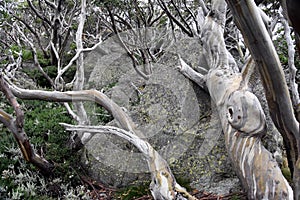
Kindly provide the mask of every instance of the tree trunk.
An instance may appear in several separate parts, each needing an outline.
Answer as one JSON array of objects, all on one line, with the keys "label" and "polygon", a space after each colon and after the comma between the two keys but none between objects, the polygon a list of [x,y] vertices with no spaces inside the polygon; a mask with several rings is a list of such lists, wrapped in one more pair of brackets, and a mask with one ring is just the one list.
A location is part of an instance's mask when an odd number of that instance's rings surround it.
[{"label": "tree trunk", "polygon": [[[207,88],[213,101],[216,105],[224,134],[228,153],[234,168],[246,192],[249,199],[293,199],[293,192],[285,178],[284,178],[278,165],[272,156],[272,154],[265,149],[261,142],[261,136],[266,134],[266,119],[260,104],[256,96],[250,92],[247,84],[255,63],[250,59],[241,74],[238,70],[235,63],[230,54],[226,49],[223,34],[223,28],[225,24],[226,4],[224,0],[216,0],[212,2],[212,8],[210,13],[206,18],[202,28],[201,40],[203,44],[203,51],[210,69],[205,78]],[[191,71],[186,66],[180,71]]]},{"label": "tree trunk", "polygon": [[295,199],[300,199],[300,156],[300,145],[299,124],[296,119],[294,113],[290,97],[282,68],[279,59],[272,42],[266,30],[265,26],[262,25],[262,21],[258,14],[256,5],[251,0],[240,1],[232,0],[228,0],[229,5],[234,15],[238,25],[245,39],[246,44],[249,48],[251,54],[256,62],[263,80],[264,87],[266,91],[266,94],[271,116],[277,128],[283,137],[286,148],[289,161],[289,166],[293,175]]}]

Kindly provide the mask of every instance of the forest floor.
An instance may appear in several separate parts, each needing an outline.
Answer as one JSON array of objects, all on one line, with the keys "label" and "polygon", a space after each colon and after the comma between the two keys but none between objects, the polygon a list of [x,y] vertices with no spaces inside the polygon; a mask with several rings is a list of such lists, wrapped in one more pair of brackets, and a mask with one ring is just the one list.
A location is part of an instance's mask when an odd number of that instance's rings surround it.
[{"label": "forest floor", "polygon": [[[117,197],[116,193],[118,192],[117,189],[111,188],[104,185],[100,183],[87,178],[88,177],[81,177],[82,179],[88,187],[92,188],[89,195],[95,200],[106,200],[123,199],[124,198],[119,197]],[[194,190],[190,191],[190,195],[191,194],[195,197],[200,200],[246,200],[246,194],[241,192],[230,193],[225,195],[218,195],[211,193],[194,189]],[[129,199],[136,200],[153,200],[153,197],[149,194],[146,195],[138,197],[132,197]]]}]

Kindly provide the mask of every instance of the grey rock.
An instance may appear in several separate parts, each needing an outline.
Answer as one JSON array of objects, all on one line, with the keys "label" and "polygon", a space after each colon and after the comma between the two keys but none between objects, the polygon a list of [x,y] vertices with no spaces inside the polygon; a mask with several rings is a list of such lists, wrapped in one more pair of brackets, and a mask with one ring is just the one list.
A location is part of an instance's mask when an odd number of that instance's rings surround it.
[{"label": "grey rock", "polygon": [[[89,61],[92,67],[89,73],[87,87],[102,90],[119,105],[123,107],[144,134],[144,138],[167,160],[176,177],[188,179],[195,188],[221,194],[225,194],[241,186],[232,168],[226,150],[224,139],[218,118],[214,110],[215,106],[211,104],[209,95],[175,69],[178,64],[178,53],[187,62],[197,70],[207,69],[207,65],[201,51],[200,41],[196,39],[182,38],[168,47],[163,55],[153,67],[153,72],[149,80],[145,80],[136,74],[132,68],[131,61],[122,50],[118,49],[118,44],[112,44],[101,47],[100,54],[90,54]],[[150,179],[150,175],[145,159],[133,145],[113,135],[96,135],[86,146],[86,152],[82,159],[88,172],[95,178],[109,185],[120,187]],[[263,108],[268,112],[262,88],[254,88],[260,84],[254,83],[253,89],[263,103]],[[276,139],[271,142],[266,142],[267,146],[280,145]],[[270,132],[274,131],[273,123],[268,122],[268,128]],[[109,125],[118,125],[114,120]],[[278,151],[277,147],[270,152]]]}]

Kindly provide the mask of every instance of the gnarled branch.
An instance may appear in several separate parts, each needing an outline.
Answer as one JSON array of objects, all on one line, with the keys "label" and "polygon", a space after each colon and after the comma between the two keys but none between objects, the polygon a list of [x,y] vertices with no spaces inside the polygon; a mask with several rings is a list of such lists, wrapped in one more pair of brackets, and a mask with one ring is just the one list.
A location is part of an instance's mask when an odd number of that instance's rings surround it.
[{"label": "gnarled branch", "polygon": [[150,173],[151,173],[152,181],[150,185],[150,189],[153,197],[157,200],[166,199],[166,200],[185,199],[183,196],[188,197],[189,200],[196,200],[196,198],[191,195],[182,187],[178,184],[167,163],[159,154],[148,142],[143,140],[132,133],[119,128],[108,126],[89,126],[71,125],[62,123],[63,126],[66,127],[66,130],[73,131],[83,131],[88,132],[93,134],[100,133],[104,133],[113,134],[118,136],[128,141],[137,147],[145,157],[147,161]]},{"label": "gnarled branch", "polygon": [[53,167],[53,165],[51,164],[46,160],[35,153],[23,128],[24,122],[24,114],[19,105],[15,97],[8,86],[2,75],[0,75],[0,89],[5,95],[8,100],[13,107],[16,114],[16,118],[15,119],[10,115],[1,109],[0,110],[0,120],[13,134],[19,146],[25,160],[31,163],[37,167],[44,173],[49,175],[52,171]]}]

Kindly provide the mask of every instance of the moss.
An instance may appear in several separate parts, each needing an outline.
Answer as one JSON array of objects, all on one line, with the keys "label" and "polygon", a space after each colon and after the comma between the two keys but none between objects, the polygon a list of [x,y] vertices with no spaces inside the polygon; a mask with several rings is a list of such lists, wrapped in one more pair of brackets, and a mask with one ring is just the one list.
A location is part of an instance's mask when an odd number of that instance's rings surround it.
[{"label": "moss", "polygon": [[178,184],[183,187],[189,192],[192,191],[192,188],[190,184],[191,184],[191,180],[190,179],[183,176],[177,176],[175,177]]},{"label": "moss", "polygon": [[292,178],[290,170],[288,167],[283,167],[285,168],[281,168],[282,173],[283,175],[289,183],[292,183]]},{"label": "moss", "polygon": [[231,197],[231,200],[240,200],[241,198],[237,195],[235,195]]},{"label": "moss", "polygon": [[146,195],[150,195],[150,188],[149,190],[150,181],[145,181],[145,182],[138,185],[131,185],[127,187],[122,189],[116,193],[116,198],[118,199],[125,200],[129,200],[138,198]]}]

